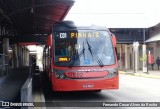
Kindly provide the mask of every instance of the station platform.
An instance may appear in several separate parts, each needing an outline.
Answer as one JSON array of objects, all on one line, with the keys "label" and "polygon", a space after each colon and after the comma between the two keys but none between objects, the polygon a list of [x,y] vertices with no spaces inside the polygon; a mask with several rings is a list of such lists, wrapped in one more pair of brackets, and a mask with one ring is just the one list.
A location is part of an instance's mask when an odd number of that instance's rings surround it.
[{"label": "station platform", "polygon": [[29,67],[25,67],[21,68],[12,69],[9,71],[9,75],[5,76],[0,78],[0,101],[6,101],[19,102],[20,100],[20,93],[21,88],[28,77],[29,75],[29,69],[30,71]]}]

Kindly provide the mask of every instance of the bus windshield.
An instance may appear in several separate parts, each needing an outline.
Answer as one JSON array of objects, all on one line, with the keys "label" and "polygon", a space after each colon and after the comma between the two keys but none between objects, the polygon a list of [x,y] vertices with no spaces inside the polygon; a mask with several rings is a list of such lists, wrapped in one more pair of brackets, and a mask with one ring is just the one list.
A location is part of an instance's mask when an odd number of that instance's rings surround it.
[{"label": "bus windshield", "polygon": [[77,66],[100,66],[102,67],[106,65],[111,65],[115,64],[115,57],[112,44],[111,39],[109,35],[108,31],[82,30],[76,30],[78,31],[62,32],[55,32],[53,33],[54,41],[54,64],[57,66],[66,66],[70,67]]}]

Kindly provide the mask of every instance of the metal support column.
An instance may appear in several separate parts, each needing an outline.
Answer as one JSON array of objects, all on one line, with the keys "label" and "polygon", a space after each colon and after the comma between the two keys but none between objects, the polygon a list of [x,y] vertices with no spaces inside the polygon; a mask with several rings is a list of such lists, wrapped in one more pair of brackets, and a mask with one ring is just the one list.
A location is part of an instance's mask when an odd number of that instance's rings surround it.
[{"label": "metal support column", "polygon": [[13,64],[14,68],[17,68],[18,66],[18,51],[17,44],[13,44]]},{"label": "metal support column", "polygon": [[3,38],[3,48],[4,60],[3,59],[4,63],[4,67],[5,66],[3,69],[4,71],[5,69],[8,75],[8,65],[9,61],[8,57],[9,53],[9,38]]},{"label": "metal support column", "polygon": [[146,73],[147,72],[148,74],[148,62],[147,61],[148,57],[146,48],[145,39],[145,29],[143,29],[143,40],[142,53],[143,57],[142,55],[143,61],[143,72]]},{"label": "metal support column", "polygon": [[18,67],[21,67],[22,65],[22,59],[21,54],[22,50],[21,52],[21,46],[17,46],[18,52]]}]

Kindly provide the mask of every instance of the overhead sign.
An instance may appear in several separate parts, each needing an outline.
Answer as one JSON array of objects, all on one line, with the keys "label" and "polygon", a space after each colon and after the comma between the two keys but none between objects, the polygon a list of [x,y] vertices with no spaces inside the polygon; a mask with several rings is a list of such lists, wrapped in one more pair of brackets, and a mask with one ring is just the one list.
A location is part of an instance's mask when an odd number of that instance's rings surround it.
[{"label": "overhead sign", "polygon": [[54,33],[54,37],[57,38],[63,39],[70,38],[98,38],[99,36],[99,32],[95,31],[96,32],[92,31],[94,32],[58,32],[58,33],[56,32]]}]

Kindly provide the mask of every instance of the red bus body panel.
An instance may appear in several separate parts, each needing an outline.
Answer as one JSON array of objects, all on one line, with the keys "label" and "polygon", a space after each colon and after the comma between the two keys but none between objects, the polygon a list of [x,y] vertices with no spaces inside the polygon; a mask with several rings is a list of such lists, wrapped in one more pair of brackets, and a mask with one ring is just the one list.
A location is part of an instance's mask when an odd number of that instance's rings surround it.
[{"label": "red bus body panel", "polygon": [[[55,77],[53,71],[52,73],[50,72],[52,87],[52,90],[55,91],[77,91],[94,90],[100,90],[115,89],[119,89],[119,73],[118,71],[118,75],[112,78],[107,78],[108,72],[101,72],[101,74],[98,72],[90,72],[87,74],[86,72],[86,75],[82,78],[74,78],[73,80],[71,76],[71,79],[58,79]],[[98,66],[96,67],[76,67],[70,68],[66,67],[62,67],[54,66],[53,64],[52,68],[54,68],[64,70],[66,71],[65,73],[67,77],[67,69],[68,70],[72,70],[70,69],[74,70],[89,69],[98,69],[102,68]],[[110,68],[115,68],[117,65],[117,61],[116,64],[111,66],[104,66],[103,68],[107,69]],[[89,85],[92,87],[85,87],[85,85],[88,86],[86,85],[90,86]]]},{"label": "red bus body panel", "polygon": [[[54,91],[80,91],[84,90],[82,91],[87,90],[98,90],[113,89],[118,89],[119,87],[119,76],[117,76],[113,78],[105,78],[89,79],[74,79],[76,80],[72,79],[70,80],[56,79],[53,74],[52,72],[52,78],[53,76],[52,83],[52,87]],[[91,87],[82,87],[85,85],[94,85]]]}]

